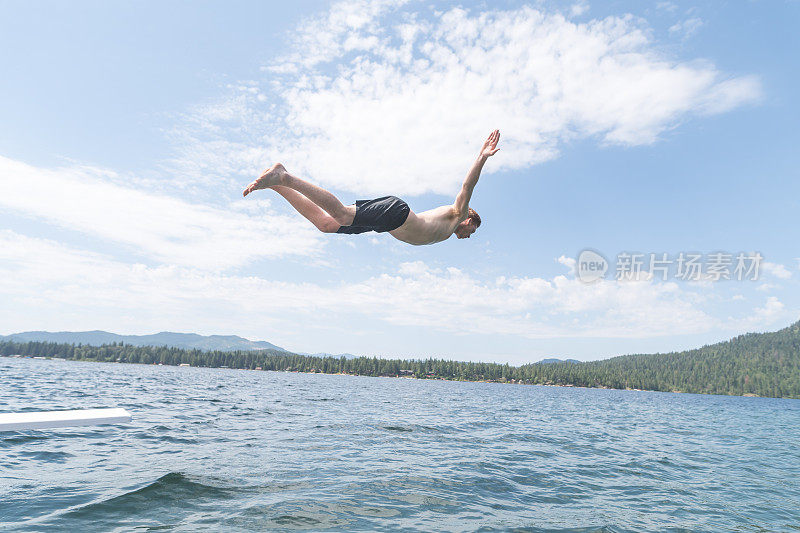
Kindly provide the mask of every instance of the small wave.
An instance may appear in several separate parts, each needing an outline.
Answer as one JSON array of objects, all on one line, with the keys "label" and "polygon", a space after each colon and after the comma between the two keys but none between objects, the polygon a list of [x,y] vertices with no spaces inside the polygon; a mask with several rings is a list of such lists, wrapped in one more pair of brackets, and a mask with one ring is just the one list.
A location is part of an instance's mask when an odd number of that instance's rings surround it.
[{"label": "small wave", "polygon": [[175,435],[177,434],[168,434],[167,431],[175,431],[174,429],[170,428],[156,426],[144,431],[140,431],[133,434],[134,437],[138,439],[154,442],[162,442],[176,444],[198,444],[199,441],[195,438]]},{"label": "small wave", "polygon": [[0,438],[0,447],[11,446],[48,439],[50,437],[40,434],[17,434],[15,431],[14,434],[8,437],[4,438]]},{"label": "small wave", "polygon": [[191,397],[186,400],[191,401],[197,401],[215,403],[219,403],[225,401],[222,399],[217,398],[199,397]]},{"label": "small wave", "polygon": [[111,498],[93,502],[70,511],[65,517],[75,519],[104,516],[110,519],[114,517],[129,517],[137,511],[147,512],[154,506],[168,506],[179,503],[183,506],[191,505],[190,502],[207,499],[212,500],[225,500],[233,498],[242,491],[245,487],[232,487],[212,478],[191,476],[178,472],[171,472],[140,488]]},{"label": "small wave", "polygon": [[307,526],[312,526],[320,523],[320,520],[310,517],[299,515],[281,515],[270,519],[278,525],[287,526],[298,526],[302,527]]},{"label": "small wave", "polygon": [[158,440],[175,444],[197,444],[200,442],[196,439],[192,438],[185,438],[172,436],[168,435],[163,436],[158,438]]},{"label": "small wave", "polygon": [[136,435],[137,438],[154,442],[159,442],[175,444],[198,444],[199,440],[192,438],[187,438],[168,435],[163,434],[157,435],[144,434],[140,433]]},{"label": "small wave", "polygon": [[52,462],[65,462],[67,458],[75,456],[70,453],[64,452],[42,451],[22,451],[18,453],[28,459]]},{"label": "small wave", "polygon": [[406,432],[433,433],[454,433],[459,431],[457,427],[443,424],[439,425],[409,424],[411,425],[393,425],[379,426],[383,429],[391,431]]},{"label": "small wave", "polygon": [[[37,519],[38,530],[54,528],[58,531],[77,531],[85,528],[86,524],[92,524],[92,530],[103,531],[119,530],[123,523],[133,529],[167,529],[179,525],[183,519],[179,514],[191,514],[205,508],[211,503],[216,504],[231,500],[253,489],[249,486],[238,486],[226,480],[205,476],[192,476],[177,472],[171,472],[136,489],[116,496],[101,498],[86,504],[82,504],[59,510]],[[175,514],[175,509],[180,509],[182,513]]]}]

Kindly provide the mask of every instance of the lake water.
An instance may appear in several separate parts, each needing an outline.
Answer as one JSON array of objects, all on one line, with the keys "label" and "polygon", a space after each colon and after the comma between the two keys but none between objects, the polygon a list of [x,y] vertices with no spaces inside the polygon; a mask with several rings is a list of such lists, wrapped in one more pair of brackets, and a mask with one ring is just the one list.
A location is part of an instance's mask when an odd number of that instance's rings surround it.
[{"label": "lake water", "polygon": [[770,399],[476,383],[0,358],[0,411],[124,406],[134,414],[132,424],[0,433],[0,531],[256,531],[269,529],[479,531],[800,531],[800,401]]}]

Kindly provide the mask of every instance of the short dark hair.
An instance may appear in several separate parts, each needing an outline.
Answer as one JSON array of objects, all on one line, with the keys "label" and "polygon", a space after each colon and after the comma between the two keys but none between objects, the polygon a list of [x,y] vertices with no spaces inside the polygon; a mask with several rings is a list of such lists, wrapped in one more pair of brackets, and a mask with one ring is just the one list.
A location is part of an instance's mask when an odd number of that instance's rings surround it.
[{"label": "short dark hair", "polygon": [[474,209],[470,208],[468,210],[468,216],[476,226],[476,228],[481,226],[481,219],[480,217]]}]

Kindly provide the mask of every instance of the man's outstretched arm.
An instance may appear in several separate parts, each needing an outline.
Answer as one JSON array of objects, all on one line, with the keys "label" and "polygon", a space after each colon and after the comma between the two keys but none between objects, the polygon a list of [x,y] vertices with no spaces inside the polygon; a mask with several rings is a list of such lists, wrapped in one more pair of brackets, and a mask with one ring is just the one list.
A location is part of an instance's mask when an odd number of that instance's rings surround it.
[{"label": "man's outstretched arm", "polygon": [[498,151],[497,145],[499,140],[499,130],[494,130],[483,144],[480,154],[468,173],[460,191],[455,200],[454,207],[459,216],[466,216],[468,211],[470,200],[474,189],[478,181],[483,166],[487,159]]}]

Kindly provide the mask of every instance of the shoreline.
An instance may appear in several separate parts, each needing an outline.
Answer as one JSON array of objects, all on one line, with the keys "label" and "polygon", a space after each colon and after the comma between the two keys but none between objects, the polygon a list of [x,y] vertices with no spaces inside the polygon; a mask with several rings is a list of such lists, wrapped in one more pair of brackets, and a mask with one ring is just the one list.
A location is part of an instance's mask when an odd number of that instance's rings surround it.
[{"label": "shoreline", "polygon": [[4,355],[0,354],[1,358],[67,361],[71,362],[139,365],[149,367],[192,368],[260,372],[288,373],[310,375],[320,374],[325,375],[374,378],[409,379],[424,381],[439,381],[494,384],[503,385],[520,385],[584,389],[663,393],[676,394],[693,394],[709,396],[760,398],[786,400],[800,400],[800,398],[761,396],[753,393],[735,394],[725,394],[694,392],[675,390],[666,391],[649,389],[627,388],[617,388],[605,386],[599,386],[595,387],[569,384],[527,383],[521,380],[500,381],[486,380],[450,379],[442,377],[419,377],[408,375],[383,375],[379,376],[338,372],[312,372],[292,370],[275,370],[258,368],[234,368],[226,366],[192,366],[186,363],[180,364],[147,363],[120,361],[100,361],[88,359],[71,359],[52,356]]}]

